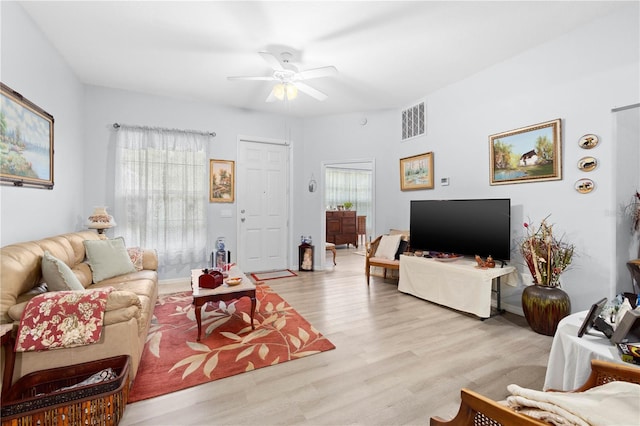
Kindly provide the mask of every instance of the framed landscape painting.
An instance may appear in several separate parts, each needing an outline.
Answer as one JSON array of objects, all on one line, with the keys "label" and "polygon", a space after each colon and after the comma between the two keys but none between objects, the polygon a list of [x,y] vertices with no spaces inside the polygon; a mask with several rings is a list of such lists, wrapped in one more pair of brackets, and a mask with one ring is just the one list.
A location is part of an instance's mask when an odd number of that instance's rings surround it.
[{"label": "framed landscape painting", "polygon": [[54,120],[52,116],[4,84],[0,82],[0,177],[0,181],[18,186],[28,185],[41,186],[52,189],[54,184],[53,175],[53,160]]},{"label": "framed landscape painting", "polygon": [[562,160],[561,119],[558,119],[517,129],[489,136],[490,152],[490,184],[494,185],[558,180],[562,180]]},{"label": "framed landscape painting", "polygon": [[235,185],[234,180],[235,178],[234,161],[226,160],[220,160],[210,159],[210,202],[219,202],[232,203],[234,200]]},{"label": "framed landscape painting", "polygon": [[434,189],[433,156],[433,152],[426,153],[400,159],[400,167],[401,189],[403,191],[409,190],[430,189]]}]

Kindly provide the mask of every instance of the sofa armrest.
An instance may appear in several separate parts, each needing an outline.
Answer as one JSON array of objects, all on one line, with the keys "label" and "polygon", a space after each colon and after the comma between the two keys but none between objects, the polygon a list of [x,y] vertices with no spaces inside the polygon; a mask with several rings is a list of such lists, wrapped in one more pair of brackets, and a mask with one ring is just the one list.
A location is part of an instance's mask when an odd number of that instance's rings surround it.
[{"label": "sofa armrest", "polygon": [[[110,293],[108,297],[105,309],[105,316],[104,321],[106,325],[118,322],[127,321],[132,318],[139,319],[141,315],[142,305],[138,296],[134,293],[130,291],[123,291],[115,290]],[[20,321],[23,312],[26,308],[28,301],[14,305],[9,309],[8,313],[11,319],[15,321]]]}]

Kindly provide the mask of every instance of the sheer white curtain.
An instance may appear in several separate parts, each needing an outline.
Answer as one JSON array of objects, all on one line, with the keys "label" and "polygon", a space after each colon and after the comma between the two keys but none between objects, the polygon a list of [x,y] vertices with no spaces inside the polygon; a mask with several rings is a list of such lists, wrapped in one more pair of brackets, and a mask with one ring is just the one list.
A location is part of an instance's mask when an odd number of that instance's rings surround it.
[{"label": "sheer white curtain", "polygon": [[166,129],[122,126],[117,132],[116,144],[115,191],[115,203],[114,216],[118,223],[118,229],[128,246],[139,246],[157,249],[160,267],[206,262],[206,246],[207,226],[205,212],[207,197],[207,143],[209,135]]},{"label": "sheer white curtain", "polygon": [[333,207],[343,204],[348,201],[354,204],[351,209],[356,211],[358,216],[367,216],[367,234],[371,234],[372,224],[371,216],[372,212],[372,170],[366,170],[354,169],[331,167],[327,167],[325,174],[325,205]]}]

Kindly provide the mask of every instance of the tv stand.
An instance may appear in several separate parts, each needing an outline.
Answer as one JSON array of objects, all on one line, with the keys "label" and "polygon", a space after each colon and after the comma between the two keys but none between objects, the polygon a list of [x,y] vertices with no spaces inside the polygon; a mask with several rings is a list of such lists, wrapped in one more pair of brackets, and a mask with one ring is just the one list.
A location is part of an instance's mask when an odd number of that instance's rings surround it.
[{"label": "tv stand", "polygon": [[517,282],[516,267],[503,265],[499,268],[479,269],[475,261],[470,258],[464,258],[456,261],[444,262],[433,259],[400,255],[400,265],[398,290],[432,302],[475,315],[483,319],[491,317],[491,310],[493,287],[494,281],[496,289],[496,314],[504,312],[501,307],[501,277],[511,283]]}]

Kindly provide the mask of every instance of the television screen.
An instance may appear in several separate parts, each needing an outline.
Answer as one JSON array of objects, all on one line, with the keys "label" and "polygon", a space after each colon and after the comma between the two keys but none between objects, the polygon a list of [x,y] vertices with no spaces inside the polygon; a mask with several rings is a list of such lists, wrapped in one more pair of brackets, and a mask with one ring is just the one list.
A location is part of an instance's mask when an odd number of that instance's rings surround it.
[{"label": "television screen", "polygon": [[479,255],[484,258],[490,255],[497,260],[506,261],[510,259],[510,199],[471,199],[467,200],[411,200],[410,217],[410,245],[413,250],[418,250],[454,253],[464,255]]}]

